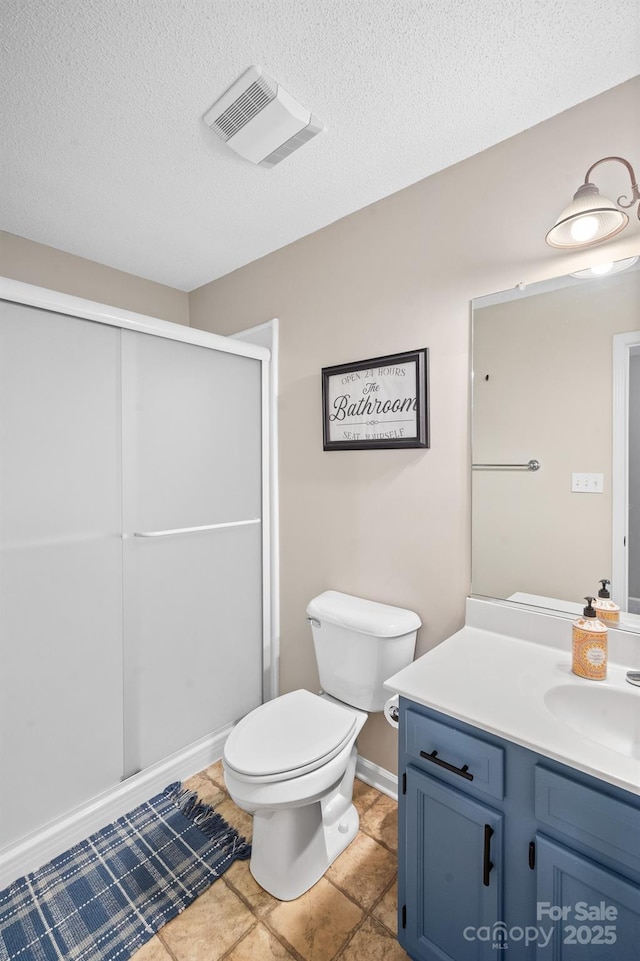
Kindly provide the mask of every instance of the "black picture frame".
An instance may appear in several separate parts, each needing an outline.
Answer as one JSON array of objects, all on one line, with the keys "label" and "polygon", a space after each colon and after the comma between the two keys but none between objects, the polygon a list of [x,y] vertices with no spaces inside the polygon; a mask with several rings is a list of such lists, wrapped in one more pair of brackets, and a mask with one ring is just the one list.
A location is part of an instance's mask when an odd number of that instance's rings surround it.
[{"label": "black picture frame", "polygon": [[323,446],[324,451],[377,449],[429,448],[428,369],[428,347],[416,350],[378,357],[351,363],[322,368]]}]

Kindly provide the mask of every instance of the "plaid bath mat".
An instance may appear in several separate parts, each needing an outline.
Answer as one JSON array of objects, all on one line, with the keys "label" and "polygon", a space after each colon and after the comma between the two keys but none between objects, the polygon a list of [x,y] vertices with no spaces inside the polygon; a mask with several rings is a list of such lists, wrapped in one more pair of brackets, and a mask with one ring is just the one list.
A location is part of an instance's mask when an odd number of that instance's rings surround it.
[{"label": "plaid bath mat", "polygon": [[247,859],[251,846],[210,807],[200,802],[194,793],[185,791],[179,782],[168,786],[163,792],[32,873],[18,880],[0,893],[0,961],[124,961],[224,873],[236,859]]}]

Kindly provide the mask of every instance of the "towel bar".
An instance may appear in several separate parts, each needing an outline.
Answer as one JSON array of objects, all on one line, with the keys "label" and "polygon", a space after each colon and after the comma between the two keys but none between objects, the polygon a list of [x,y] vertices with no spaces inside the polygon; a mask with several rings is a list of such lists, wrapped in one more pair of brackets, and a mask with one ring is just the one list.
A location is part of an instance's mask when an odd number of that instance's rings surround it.
[{"label": "towel bar", "polygon": [[472,464],[472,469],[524,469],[530,471],[536,471],[540,469],[540,461],[532,459],[525,464]]}]

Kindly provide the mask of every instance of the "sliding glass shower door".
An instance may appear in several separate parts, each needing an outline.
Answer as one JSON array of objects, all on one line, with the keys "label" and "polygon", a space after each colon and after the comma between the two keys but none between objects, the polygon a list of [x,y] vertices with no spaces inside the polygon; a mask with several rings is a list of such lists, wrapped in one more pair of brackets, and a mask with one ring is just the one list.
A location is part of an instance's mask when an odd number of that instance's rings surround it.
[{"label": "sliding glass shower door", "polygon": [[263,701],[264,646],[268,610],[263,521],[263,351],[200,333],[89,305],[83,318],[0,299],[0,862],[6,849],[60,819],[108,795],[126,792],[119,782],[161,761],[163,773],[185,749],[218,743],[216,734]]},{"label": "sliding glass shower door", "polygon": [[123,419],[125,606],[125,775],[131,774],[235,720],[262,702],[261,364],[259,360],[123,330],[123,408],[131,414]]},{"label": "sliding glass shower door", "polygon": [[0,848],[19,838],[44,822],[68,811],[117,782],[122,773],[123,689],[122,677],[121,472],[120,384],[119,363],[120,330],[16,304],[2,303],[0,323]]}]

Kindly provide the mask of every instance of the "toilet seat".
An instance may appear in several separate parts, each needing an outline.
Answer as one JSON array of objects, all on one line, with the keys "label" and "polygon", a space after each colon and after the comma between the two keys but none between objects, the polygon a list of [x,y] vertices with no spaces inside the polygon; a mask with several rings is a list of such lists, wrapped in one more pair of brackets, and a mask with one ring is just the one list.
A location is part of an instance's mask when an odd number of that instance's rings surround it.
[{"label": "toilet seat", "polygon": [[299,776],[317,769],[327,763],[339,753],[354,735],[358,718],[355,712],[304,690],[298,690],[278,697],[258,707],[238,723],[229,736],[224,747],[224,764],[241,780],[276,782]]}]

